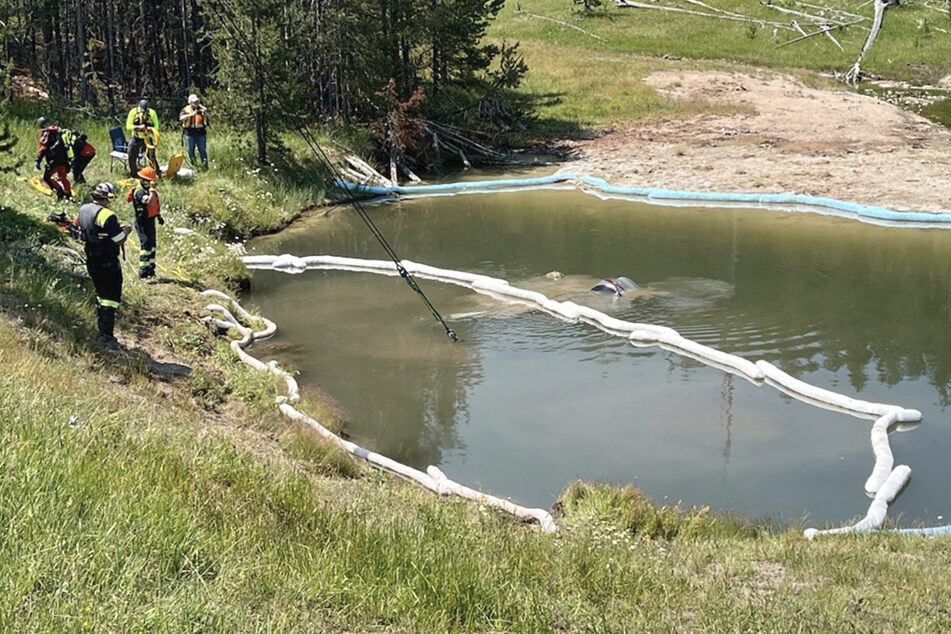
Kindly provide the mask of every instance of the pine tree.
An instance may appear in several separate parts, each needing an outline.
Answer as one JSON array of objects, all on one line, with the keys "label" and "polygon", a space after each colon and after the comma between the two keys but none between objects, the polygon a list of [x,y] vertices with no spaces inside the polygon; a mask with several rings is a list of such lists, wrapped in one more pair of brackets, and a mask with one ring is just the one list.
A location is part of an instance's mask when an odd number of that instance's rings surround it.
[{"label": "pine tree", "polygon": [[268,148],[279,147],[278,130],[291,124],[296,115],[294,82],[289,81],[295,55],[300,58],[304,54],[286,27],[293,21],[294,8],[276,0],[247,0],[240,2],[217,0],[206,0],[205,6],[212,10],[210,22],[215,54],[218,64],[215,77],[220,90],[215,92],[216,108],[239,131],[253,131],[256,145],[256,158],[259,165],[268,164]]},{"label": "pine tree", "polygon": [[11,64],[5,64],[0,79],[3,89],[0,95],[0,119],[4,122],[0,130],[0,173],[15,173],[24,162],[17,158],[13,151],[18,142],[18,137],[10,132],[8,111],[10,99],[12,95],[11,84]]},{"label": "pine tree", "polygon": [[10,173],[15,172],[23,163],[14,156],[13,149],[16,145],[18,141],[18,137],[12,134],[9,128],[9,124],[5,121],[0,132],[0,172],[5,173]]}]

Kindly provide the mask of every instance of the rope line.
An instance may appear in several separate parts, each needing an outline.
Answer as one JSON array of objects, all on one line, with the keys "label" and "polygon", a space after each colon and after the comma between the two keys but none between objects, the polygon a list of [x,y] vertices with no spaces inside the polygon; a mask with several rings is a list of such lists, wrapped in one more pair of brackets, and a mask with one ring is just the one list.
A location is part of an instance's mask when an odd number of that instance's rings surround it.
[{"label": "rope line", "polygon": [[[275,86],[252,41],[248,39],[229,7],[220,0],[210,0],[209,4],[218,11],[229,37],[239,42],[238,49],[257,72],[264,86],[270,89],[282,112],[286,117],[291,109],[279,87]],[[343,187],[348,200],[389,257],[396,265],[400,275],[411,289],[418,294],[436,320],[441,324],[450,340],[455,342],[460,338],[449,326],[436,308],[402,264],[399,256],[370,217],[366,210],[351,190]],[[324,166],[334,177],[335,182],[343,182],[342,175],[321,146],[306,122],[302,122],[295,127],[307,146]]]}]

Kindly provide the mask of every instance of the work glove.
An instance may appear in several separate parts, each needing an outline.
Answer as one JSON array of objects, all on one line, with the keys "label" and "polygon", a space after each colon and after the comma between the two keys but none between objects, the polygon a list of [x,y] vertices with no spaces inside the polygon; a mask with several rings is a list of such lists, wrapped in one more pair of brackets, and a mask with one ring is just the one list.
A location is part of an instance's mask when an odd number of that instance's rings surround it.
[{"label": "work glove", "polygon": [[164,218],[160,215],[158,215],[157,218],[157,220],[160,225],[164,225],[165,223],[165,222]]},{"label": "work glove", "polygon": [[35,170],[40,170],[41,168],[41,161],[38,157],[35,161],[34,166]]}]

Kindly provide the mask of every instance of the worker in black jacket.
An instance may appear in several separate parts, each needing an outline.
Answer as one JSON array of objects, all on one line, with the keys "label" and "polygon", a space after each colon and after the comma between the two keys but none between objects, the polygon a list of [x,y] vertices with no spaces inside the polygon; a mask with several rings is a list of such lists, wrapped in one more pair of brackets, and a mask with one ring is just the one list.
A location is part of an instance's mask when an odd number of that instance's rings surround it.
[{"label": "worker in black jacket", "polygon": [[116,312],[120,306],[123,280],[119,257],[121,248],[131,231],[131,226],[121,226],[116,215],[108,206],[116,195],[116,187],[110,183],[104,181],[94,188],[92,194],[93,202],[81,206],[77,220],[85,246],[86,266],[97,293],[98,343],[108,349],[117,350],[122,348],[114,335]]}]

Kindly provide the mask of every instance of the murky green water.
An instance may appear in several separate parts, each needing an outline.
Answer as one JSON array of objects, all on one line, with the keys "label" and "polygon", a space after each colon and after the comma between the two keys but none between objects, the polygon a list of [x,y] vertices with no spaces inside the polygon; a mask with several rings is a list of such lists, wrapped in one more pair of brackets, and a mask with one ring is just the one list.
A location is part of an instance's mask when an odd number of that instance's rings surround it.
[{"label": "murky green water", "polygon": [[[843,523],[868,511],[863,486],[874,462],[869,437],[872,422],[818,409],[657,348],[639,349],[586,325],[570,325],[538,312],[518,310],[460,288],[422,280],[421,287],[464,340],[452,345],[421,301],[399,278],[357,273],[312,271],[298,276],[256,271],[246,302],[279,323],[279,337],[254,349],[258,355],[300,370],[301,388],[318,386],[333,395],[348,415],[347,431],[356,442],[414,466],[437,465],[453,479],[529,505],[549,506],[572,479],[632,482],[657,499],[782,520],[810,517],[812,524]],[[585,303],[623,319],[671,326],[689,338],[753,360],[766,359],[804,381],[858,398],[922,410],[925,420],[916,430],[890,435],[896,463],[912,467],[912,481],[889,512],[904,523],[951,521],[948,393],[951,371],[951,230],[888,229],[818,215],[769,211],[668,208],[624,201],[604,201],[573,191],[534,191],[421,199],[368,208],[376,223],[402,258],[435,266],[491,275],[554,297]],[[385,254],[352,210],[307,218],[283,234],[256,241],[254,253],[332,254],[386,260]],[[630,276],[646,290],[635,297],[607,298],[586,292],[602,276]],[[543,277],[553,269],[566,274],[558,283]]]}]

